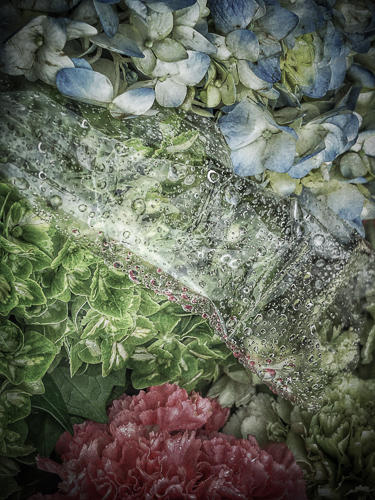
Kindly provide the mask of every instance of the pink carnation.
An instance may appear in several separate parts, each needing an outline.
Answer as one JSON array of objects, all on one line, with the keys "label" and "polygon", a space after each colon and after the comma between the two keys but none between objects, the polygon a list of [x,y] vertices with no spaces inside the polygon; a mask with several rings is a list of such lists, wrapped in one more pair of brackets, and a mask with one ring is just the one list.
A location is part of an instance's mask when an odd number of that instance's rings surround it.
[{"label": "pink carnation", "polygon": [[230,410],[221,407],[217,401],[194,393],[189,397],[185,390],[175,385],[165,384],[139,393],[136,397],[124,395],[113,403],[108,413],[109,424],[99,424],[88,421],[74,426],[74,436],[66,432],[60,438],[55,449],[62,459],[62,465],[50,459],[38,457],[37,463],[40,469],[60,475],[59,493],[44,496],[40,494],[34,496],[32,500],[103,500],[125,499],[216,500],[224,499],[243,500],[253,499],[284,500],[302,500],[307,498],[302,473],[288,448],[282,444],[272,444],[265,450],[260,449],[254,437],[244,440],[223,434],[218,431],[226,422]]}]

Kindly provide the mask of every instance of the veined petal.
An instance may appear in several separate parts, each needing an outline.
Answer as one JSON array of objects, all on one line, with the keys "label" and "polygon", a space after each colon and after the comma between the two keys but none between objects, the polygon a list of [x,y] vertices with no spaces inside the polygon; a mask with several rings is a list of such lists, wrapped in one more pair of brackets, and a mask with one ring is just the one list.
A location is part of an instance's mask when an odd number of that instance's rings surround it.
[{"label": "veined petal", "polygon": [[30,22],[14,35],[0,48],[0,66],[3,72],[10,75],[23,75],[25,70],[29,70],[33,64],[36,51],[38,50],[43,42],[42,36],[43,32],[43,22],[46,18],[46,16],[38,16],[30,21]]},{"label": "veined petal", "polygon": [[176,81],[182,84],[190,86],[196,85],[202,80],[206,73],[209,67],[210,63],[210,57],[206,54],[199,52],[187,50],[188,58],[184,60],[180,61],[176,63],[178,67],[178,72],[174,79]]},{"label": "veined petal", "polygon": [[170,38],[166,38],[163,40],[158,41],[153,44],[153,51],[158,59],[167,62],[176,62],[180,60],[188,58],[187,52],[183,45],[175,40]]},{"label": "veined petal", "polygon": [[150,41],[161,40],[166,37],[170,34],[173,28],[173,14],[169,11],[163,13],[151,11],[147,16],[145,20],[140,17],[136,15],[131,15],[131,22],[139,32],[145,40]]},{"label": "veined petal", "polygon": [[228,144],[231,149],[234,150],[244,147],[258,139],[267,128],[270,128],[268,123],[261,108],[255,104],[248,101],[243,101],[238,104],[226,115],[222,116],[219,120],[218,125]]},{"label": "veined petal", "polygon": [[138,15],[143,19],[146,19],[147,15],[147,8],[141,0],[124,0],[124,2],[127,6],[130,9]]},{"label": "veined petal", "polygon": [[185,98],[187,93],[187,89],[186,85],[177,82],[170,78],[169,78],[163,82],[158,81],[155,87],[155,91],[156,99],[159,104],[164,107],[176,107],[180,106],[183,102]]},{"label": "veined petal", "polygon": [[66,24],[62,18],[58,19],[50,17],[46,17],[43,21],[43,35],[44,41],[43,46],[48,46],[48,48],[57,51],[62,51],[67,41],[67,37]]},{"label": "veined petal", "polygon": [[85,102],[93,104],[106,104],[111,102],[113,98],[113,86],[108,78],[100,73],[80,68],[66,68],[68,69],[63,69],[57,73],[56,82],[57,88],[63,95]]},{"label": "veined petal", "polygon": [[264,162],[265,168],[276,172],[283,173],[287,172],[293,164],[294,158],[296,154],[296,139],[291,134],[280,132],[279,133],[273,134],[269,141],[267,141],[267,146],[264,155]]},{"label": "veined petal", "polygon": [[[59,52],[52,51],[47,47],[42,47],[37,53],[32,70],[32,81],[36,78],[41,80],[50,85],[55,85],[57,72],[64,68],[74,68],[74,65],[70,58]],[[25,75],[28,79],[28,74],[26,71]]]},{"label": "veined petal", "polygon": [[206,38],[215,46],[217,51],[215,55],[215,59],[222,61],[228,60],[231,56],[232,55],[227,46],[226,45],[226,40],[224,36],[218,35],[214,33],[207,33]]},{"label": "veined petal", "polygon": [[277,40],[281,40],[286,36],[297,26],[299,19],[297,15],[290,11],[280,6],[280,4],[276,1],[272,0],[272,2],[266,0],[267,7],[266,14],[258,20],[258,26],[264,31],[272,36]]},{"label": "veined petal", "polygon": [[119,24],[119,19],[117,13],[115,9],[111,4],[107,4],[103,3],[98,0],[93,0],[94,4],[96,10],[105,33],[109,37],[113,37],[117,32]]},{"label": "veined petal", "polygon": [[74,67],[79,68],[90,70],[94,69],[92,67],[85,59],[81,58],[73,58],[71,59],[74,65]]},{"label": "veined petal", "polygon": [[177,40],[186,48],[192,50],[209,54],[216,54],[216,47],[206,38],[196,30],[188,26],[177,26],[174,30],[174,35]]},{"label": "veined petal", "polygon": [[244,29],[249,25],[258,9],[258,3],[254,0],[209,0],[208,5],[216,27],[222,33],[226,34],[236,29]]},{"label": "veined petal", "polygon": [[89,37],[94,36],[98,33],[97,29],[86,23],[78,21],[69,20],[67,24],[66,29],[67,39],[70,40],[82,37]]},{"label": "veined petal", "polygon": [[132,59],[133,63],[140,72],[150,77],[156,65],[157,60],[151,49],[146,48],[143,52],[144,56],[143,58],[136,58]]},{"label": "veined petal", "polygon": [[263,158],[266,148],[266,141],[262,138],[261,138],[246,146],[231,152],[231,159],[233,166],[234,173],[242,177],[256,175],[262,173],[265,169]]},{"label": "veined petal", "polygon": [[93,43],[99,46],[114,52],[126,55],[133,57],[143,58],[144,56],[142,52],[137,45],[133,40],[119,33],[110,38],[105,34],[103,33],[90,38]]},{"label": "veined petal", "polygon": [[269,89],[272,85],[257,76],[252,69],[251,62],[244,60],[238,60],[237,65],[238,73],[240,82],[246,87],[255,90]]},{"label": "veined petal", "polygon": [[112,101],[111,112],[112,115],[123,114],[142,115],[151,108],[155,100],[155,91],[151,88],[136,88],[129,90],[118,96]]},{"label": "veined petal", "polygon": [[193,27],[196,25],[200,16],[200,6],[198,2],[195,2],[192,6],[178,10],[174,14],[174,24],[175,26],[179,25],[183,25]]},{"label": "veined petal", "polygon": [[18,8],[37,11],[52,13],[62,13],[68,11],[73,8],[78,4],[80,0],[16,0],[14,2]]},{"label": "veined petal", "polygon": [[281,77],[280,60],[279,56],[271,56],[260,60],[256,63],[249,63],[249,66],[255,75],[260,79],[270,84],[276,83]]},{"label": "veined petal", "polygon": [[147,5],[149,7],[155,11],[158,12],[177,11],[181,9],[184,9],[193,5],[197,0],[143,0]]},{"label": "veined petal", "polygon": [[248,30],[236,30],[231,32],[227,35],[225,40],[227,46],[234,56],[238,59],[245,59],[254,62],[258,60],[259,54],[259,44],[258,40],[256,36],[252,31]]}]

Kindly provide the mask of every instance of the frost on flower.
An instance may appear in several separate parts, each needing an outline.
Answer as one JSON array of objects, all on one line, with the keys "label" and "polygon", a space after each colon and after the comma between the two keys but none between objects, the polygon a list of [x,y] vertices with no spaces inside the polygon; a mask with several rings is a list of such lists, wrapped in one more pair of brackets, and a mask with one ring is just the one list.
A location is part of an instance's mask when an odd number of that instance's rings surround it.
[{"label": "frost on flower", "polygon": [[60,475],[59,493],[51,495],[33,495],[33,499],[72,499],[89,498],[93,500],[131,498],[199,499],[216,498],[261,498],[287,500],[291,498],[302,500],[306,498],[304,480],[292,454],[284,444],[278,443],[270,444],[263,451],[254,438],[240,439],[219,432],[228,418],[229,410],[221,407],[216,401],[192,392],[190,398],[186,391],[175,385],[166,384],[158,387],[152,387],[146,392],[142,391],[136,396],[124,395],[109,408],[109,424],[99,424],[88,421],[74,426],[74,436],[64,432],[57,443],[56,450],[63,462],[59,464],[48,458],[38,458],[38,468]]}]

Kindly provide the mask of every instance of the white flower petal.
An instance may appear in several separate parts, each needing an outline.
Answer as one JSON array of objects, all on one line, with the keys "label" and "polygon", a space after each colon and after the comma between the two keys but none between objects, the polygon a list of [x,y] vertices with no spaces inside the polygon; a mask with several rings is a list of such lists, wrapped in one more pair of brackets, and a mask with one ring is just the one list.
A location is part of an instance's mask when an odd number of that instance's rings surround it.
[{"label": "white flower petal", "polygon": [[257,77],[250,67],[248,61],[244,60],[238,60],[237,65],[238,73],[240,81],[244,86],[250,89],[256,90],[269,89],[272,85]]},{"label": "white flower petal", "polygon": [[152,11],[145,20],[136,15],[131,15],[131,22],[139,32],[145,40],[153,41],[156,40],[160,40],[168,36],[171,32],[173,28],[173,16],[171,12],[167,12],[161,13]]},{"label": "white flower petal", "polygon": [[66,30],[67,34],[67,39],[70,40],[82,37],[93,36],[97,34],[97,29],[86,23],[78,21],[72,21],[70,20],[67,24]]},{"label": "white flower petal", "polygon": [[192,51],[188,50],[188,59],[183,60],[176,63],[178,67],[177,75],[173,78],[178,82],[190,86],[196,85],[202,80],[206,73],[211,62],[210,57],[206,54],[200,52]]},{"label": "white flower petal", "polygon": [[188,49],[209,54],[216,54],[217,49],[211,42],[196,30],[188,26],[177,26],[174,30],[174,35],[177,40]]},{"label": "white flower petal", "polygon": [[173,62],[165,62],[157,59],[156,64],[154,69],[152,72],[152,76],[155,77],[165,77],[177,75],[179,72],[179,68],[177,63]]},{"label": "white flower petal", "polygon": [[156,41],[153,45],[153,50],[157,58],[163,61],[168,62],[176,62],[180,60],[185,59],[188,57],[186,49],[178,42],[170,38],[166,38],[160,41]]},{"label": "white flower petal", "polygon": [[252,31],[246,29],[244,30],[236,30],[229,33],[226,37],[226,44],[228,48],[236,58],[241,59],[245,59],[254,62],[258,60],[259,54],[259,44],[258,40],[256,36]]},{"label": "white flower petal", "polygon": [[150,77],[156,65],[157,60],[156,59],[155,55],[153,53],[150,49],[147,48],[143,50],[144,58],[132,58],[133,63],[140,72]]},{"label": "white flower petal", "polygon": [[228,60],[232,55],[227,46],[226,45],[225,37],[214,33],[208,33],[206,36],[209,41],[215,46],[217,51],[215,55],[215,59],[222,61]]},{"label": "white flower petal", "polygon": [[198,20],[200,16],[200,6],[198,2],[190,7],[185,8],[174,12],[174,26],[182,25],[194,27]]},{"label": "white flower petal", "polygon": [[180,106],[183,102],[185,98],[187,93],[187,89],[186,85],[177,82],[170,78],[162,82],[157,82],[155,89],[156,99],[159,104],[164,107],[176,107]]},{"label": "white flower petal", "polygon": [[155,91],[151,88],[144,87],[142,88],[136,88],[129,90],[118,96],[112,101],[111,113],[112,115],[121,113],[126,114],[138,115],[142,115],[149,110],[152,106],[155,100]]},{"label": "white flower petal", "polygon": [[261,138],[247,146],[231,152],[231,157],[234,173],[240,176],[250,176],[262,173],[265,169],[263,161],[263,157],[266,147],[266,141],[262,138]]},{"label": "white flower petal", "polygon": [[[55,85],[56,80],[56,76],[59,71],[64,68],[74,68],[74,64],[70,58],[58,52],[52,51],[47,47],[42,47],[37,53],[35,61],[32,70],[34,76],[41,80],[50,85]],[[25,76],[27,77],[27,73]]]}]

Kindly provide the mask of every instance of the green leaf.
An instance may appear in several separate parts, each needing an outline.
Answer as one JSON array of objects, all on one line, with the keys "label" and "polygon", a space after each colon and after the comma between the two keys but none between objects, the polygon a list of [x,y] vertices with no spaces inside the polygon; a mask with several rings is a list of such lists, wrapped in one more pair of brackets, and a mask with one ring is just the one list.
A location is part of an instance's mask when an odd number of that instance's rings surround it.
[{"label": "green leaf", "polygon": [[76,295],[88,296],[90,295],[91,273],[89,268],[85,268],[87,269],[79,270],[67,274],[68,285],[72,293]]},{"label": "green leaf", "polygon": [[152,315],[156,313],[160,310],[160,305],[151,298],[150,293],[144,290],[141,290],[141,302],[139,308],[138,313],[143,316],[148,316]]},{"label": "green leaf", "polygon": [[168,304],[168,306],[161,309],[155,314],[154,314],[149,318],[153,323],[157,331],[158,331],[164,334],[170,334],[179,322],[180,318],[175,313],[176,308],[172,305]]},{"label": "green leaf", "polygon": [[111,371],[116,370],[124,369],[129,358],[132,353],[133,349],[125,342],[115,342],[108,338],[104,338],[101,344],[102,372],[103,378],[109,375]]},{"label": "green leaf", "polygon": [[101,349],[100,342],[94,339],[87,339],[81,341],[73,347],[77,350],[78,357],[84,362],[90,364],[96,364],[101,362]]},{"label": "green leaf", "polygon": [[38,248],[30,244],[18,241],[16,242],[12,242],[0,235],[0,247],[7,252],[21,259],[25,259],[29,260],[33,267],[33,271],[40,271],[50,266],[51,259],[48,255]]},{"label": "green leaf", "polygon": [[8,425],[5,435],[1,436],[1,428],[0,431],[0,455],[4,455],[8,457],[16,457],[29,455],[30,453],[34,451],[34,447],[25,443],[26,438],[28,433],[28,427],[25,420],[20,420],[16,422]]},{"label": "green leaf", "polygon": [[30,400],[30,396],[16,387],[7,388],[7,386],[0,395],[0,416],[3,416],[9,424],[25,418],[29,415],[31,408]]},{"label": "green leaf", "polygon": [[0,263],[0,315],[6,316],[18,303],[18,299],[16,291],[14,285],[14,278],[13,274],[9,268],[5,263]]},{"label": "green leaf", "polygon": [[56,298],[66,290],[68,286],[67,274],[64,268],[60,267],[57,270],[51,269],[46,270],[42,275],[42,283],[44,292],[48,298]]},{"label": "green leaf", "polygon": [[86,268],[96,262],[97,258],[87,249],[71,240],[67,240],[62,248],[59,252],[55,259],[51,262],[51,268],[55,269],[62,265],[66,271],[70,272],[81,269],[82,270]]},{"label": "green leaf", "polygon": [[127,339],[127,344],[136,346],[141,345],[146,343],[153,338],[157,336],[157,331],[152,321],[142,316],[138,316],[136,326]]},{"label": "green leaf", "polygon": [[26,381],[35,381],[43,376],[57,353],[57,349],[52,342],[51,342],[42,335],[36,332],[30,331],[25,335],[23,347],[10,359],[6,359],[0,358],[0,372],[9,379],[12,383],[17,384]]},{"label": "green leaf", "polygon": [[51,375],[54,380],[59,387],[70,414],[76,415],[88,419],[103,423],[107,421],[106,406],[107,400],[114,386],[119,385],[125,385],[125,370],[118,373],[113,372],[107,377],[103,378],[100,366],[90,365],[84,374],[80,375],[75,375],[72,379],[70,376],[69,367],[58,366]]},{"label": "green leaf", "polygon": [[61,301],[56,301],[43,310],[43,311],[40,315],[27,318],[25,322],[30,325],[46,325],[62,323],[67,318],[68,312],[68,308],[67,304]]},{"label": "green leaf", "polygon": [[23,334],[20,328],[14,323],[8,320],[0,322],[0,353],[13,353],[22,348],[23,344],[24,338]]},{"label": "green leaf", "polygon": [[14,284],[15,288],[18,298],[18,305],[21,306],[42,305],[46,303],[46,298],[41,288],[36,281],[29,278],[23,280],[19,278],[16,278]]},{"label": "green leaf", "polygon": [[78,317],[83,308],[87,302],[87,298],[83,296],[77,296],[72,300],[71,307],[71,318],[76,329],[78,330]]},{"label": "green leaf", "polygon": [[19,258],[13,254],[10,254],[7,261],[10,268],[14,275],[15,276],[24,279],[29,278],[33,270],[32,265],[30,261],[25,259]]},{"label": "green leaf", "polygon": [[27,420],[29,427],[29,436],[37,451],[40,456],[46,457],[50,456],[54,449],[59,438],[64,431],[64,428],[53,418],[47,413],[34,412]]},{"label": "green leaf", "polygon": [[[128,289],[120,289],[109,286],[107,282],[108,274],[106,266],[97,266],[91,284],[91,292],[89,302],[92,308],[103,314],[119,319],[123,318],[128,311],[133,302],[133,292]],[[110,279],[109,281],[113,283],[116,280]]]},{"label": "green leaf", "polygon": [[70,420],[68,409],[63,398],[58,385],[55,382],[51,375],[46,374],[43,379],[43,383],[46,391],[42,394],[33,396],[31,400],[32,407],[50,414],[63,429],[73,434],[73,429]]}]

